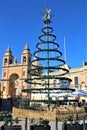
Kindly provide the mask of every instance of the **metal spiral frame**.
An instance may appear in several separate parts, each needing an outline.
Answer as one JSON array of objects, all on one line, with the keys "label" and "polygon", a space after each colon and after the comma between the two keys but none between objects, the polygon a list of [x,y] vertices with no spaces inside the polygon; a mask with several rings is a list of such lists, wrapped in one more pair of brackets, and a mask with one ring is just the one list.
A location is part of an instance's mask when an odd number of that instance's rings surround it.
[{"label": "metal spiral frame", "polygon": [[[66,80],[71,81],[71,79],[64,76],[70,71],[68,69],[64,68],[65,62],[65,61],[61,59],[62,55],[62,51],[61,53],[58,49],[59,49],[59,44],[55,42],[56,38],[56,36],[52,34],[53,32],[53,28],[49,26],[49,25],[51,21],[49,19],[45,19],[47,20],[44,20],[45,26],[41,31],[42,31],[42,35],[40,36],[39,37],[39,41],[36,46],[37,50],[35,51],[33,55],[34,55],[35,59],[32,61],[31,66],[31,70],[28,71],[30,72],[28,72],[30,76],[29,78],[25,80],[25,82],[32,85],[32,84],[35,85],[33,84],[41,85],[41,80],[47,80],[47,83],[45,83],[44,81],[43,86],[48,86],[44,91],[47,90],[48,96],[48,110],[50,110],[50,102],[51,104],[50,96],[50,92],[51,88],[50,86],[52,86],[52,83],[50,83],[50,80],[53,79]],[[46,63],[42,65],[41,64],[39,65],[33,64],[36,62],[42,63],[40,62],[44,61]],[[32,93],[33,92],[32,90],[36,90],[40,91],[39,90],[38,88],[32,89],[32,87],[31,87],[31,91],[28,91]],[[52,52],[57,54],[56,56],[52,56],[50,55]],[[50,62],[56,63],[58,65],[50,65]],[[43,90],[42,86],[41,86],[40,90]],[[46,57],[42,55],[46,54]],[[37,82],[33,82],[36,80],[37,80]],[[62,70],[61,72],[60,74],[60,70]],[[44,48],[41,47],[44,46]],[[56,72],[55,73],[55,74],[52,73]],[[44,102],[44,100],[41,101]]]}]

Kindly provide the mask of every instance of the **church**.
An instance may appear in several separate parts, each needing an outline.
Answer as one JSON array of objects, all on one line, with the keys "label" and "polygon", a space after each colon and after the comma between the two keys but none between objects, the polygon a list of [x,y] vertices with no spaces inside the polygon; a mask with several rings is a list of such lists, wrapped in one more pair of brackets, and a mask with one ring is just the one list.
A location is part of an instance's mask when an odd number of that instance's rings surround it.
[{"label": "church", "polygon": [[1,84],[1,98],[4,98],[15,97],[19,95],[21,95],[21,90],[25,88],[27,88],[27,83],[26,85],[25,80],[28,76],[28,70],[30,69],[31,63],[31,56],[32,56],[30,52],[30,50],[28,46],[28,44],[26,44],[22,53],[21,54],[21,63],[19,63],[17,62],[17,58],[16,58],[12,55],[12,51],[11,51],[10,47],[8,47],[3,57],[2,75]]}]

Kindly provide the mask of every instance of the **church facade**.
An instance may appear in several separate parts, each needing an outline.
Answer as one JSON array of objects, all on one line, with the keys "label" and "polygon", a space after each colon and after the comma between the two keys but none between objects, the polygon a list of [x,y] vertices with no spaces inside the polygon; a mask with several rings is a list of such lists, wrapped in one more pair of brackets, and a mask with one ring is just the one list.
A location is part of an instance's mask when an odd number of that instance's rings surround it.
[{"label": "church facade", "polygon": [[21,54],[21,63],[18,63],[16,58],[14,58],[13,54],[12,56],[12,52],[10,48],[11,47],[8,47],[3,57],[2,75],[1,84],[1,97],[4,98],[14,97],[18,95],[21,95],[21,90],[25,88],[27,88],[27,84],[24,82],[25,80],[28,76],[28,70],[30,69],[31,59],[31,55],[30,50],[28,46],[28,45],[27,43],[22,53]]}]

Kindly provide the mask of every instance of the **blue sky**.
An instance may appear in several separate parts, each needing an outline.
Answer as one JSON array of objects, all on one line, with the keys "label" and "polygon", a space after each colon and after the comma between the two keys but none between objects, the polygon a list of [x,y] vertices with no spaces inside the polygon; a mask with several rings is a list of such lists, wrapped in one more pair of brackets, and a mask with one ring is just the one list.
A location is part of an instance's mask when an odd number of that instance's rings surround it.
[{"label": "blue sky", "polygon": [[32,54],[36,49],[36,45],[38,41],[38,37],[42,34],[41,29],[44,26],[42,18],[43,13],[47,5],[50,9],[51,7],[51,13],[55,16],[53,17],[52,18],[52,22],[50,25],[54,30],[53,34],[55,34],[57,38],[56,41],[60,46],[59,50],[62,51],[63,55],[63,60],[64,58],[64,37],[66,37],[66,61],[69,66],[73,68],[82,66],[84,60],[87,61],[87,36],[86,38],[87,32],[87,5],[86,0],[0,0],[0,79],[1,77],[2,59],[5,52],[8,46],[9,45],[11,49],[14,56],[17,57],[19,63],[20,61],[20,56],[27,41]]}]

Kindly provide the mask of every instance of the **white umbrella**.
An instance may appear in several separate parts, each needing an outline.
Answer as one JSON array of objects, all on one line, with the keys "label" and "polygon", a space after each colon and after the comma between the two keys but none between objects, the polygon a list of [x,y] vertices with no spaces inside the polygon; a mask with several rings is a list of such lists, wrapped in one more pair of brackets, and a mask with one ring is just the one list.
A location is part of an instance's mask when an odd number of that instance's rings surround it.
[{"label": "white umbrella", "polygon": [[87,96],[87,91],[77,88],[74,92],[70,93],[69,96],[80,96],[78,97],[83,96]]}]

